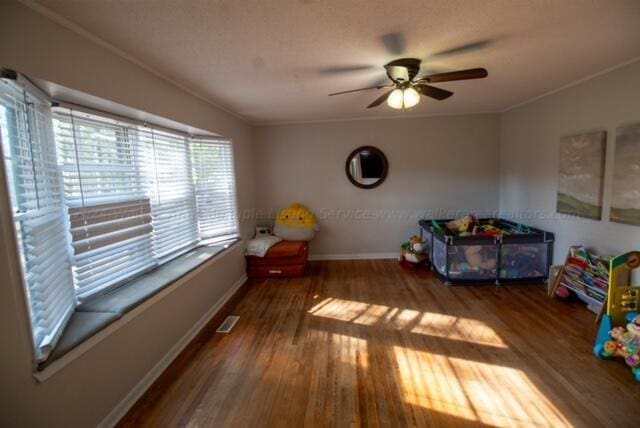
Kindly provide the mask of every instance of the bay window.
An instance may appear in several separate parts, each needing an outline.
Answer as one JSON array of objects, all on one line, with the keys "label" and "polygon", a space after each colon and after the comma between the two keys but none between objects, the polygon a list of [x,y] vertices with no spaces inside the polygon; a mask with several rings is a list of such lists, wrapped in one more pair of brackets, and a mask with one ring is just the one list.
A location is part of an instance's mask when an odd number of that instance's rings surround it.
[{"label": "bay window", "polygon": [[65,204],[51,123],[50,112],[46,100],[29,93],[20,86],[3,79],[0,86],[0,123],[4,164],[15,228],[15,233],[27,297],[32,328],[32,337],[37,361],[45,359],[57,340],[63,327],[69,319],[75,306],[75,298],[69,247],[67,243],[68,221],[64,214]]},{"label": "bay window", "polygon": [[204,239],[218,238],[227,236],[231,237],[237,234],[237,217],[233,157],[231,146],[224,141],[202,137],[192,139],[190,146],[191,151],[194,185],[196,200],[199,234]]},{"label": "bay window", "polygon": [[44,361],[77,305],[86,300],[120,286],[195,247],[210,240],[236,238],[238,230],[232,146],[229,140],[211,136],[193,137],[180,132],[125,120],[114,119],[109,115],[59,106],[51,108],[48,100],[37,96],[13,80],[3,78],[0,90],[0,126],[5,175],[15,225],[16,237],[30,313],[37,361]]},{"label": "bay window", "polygon": [[59,163],[62,172],[65,199],[68,209],[76,293],[80,301],[95,293],[123,283],[132,277],[157,265],[153,255],[153,229],[150,208],[149,186],[142,170],[152,159],[130,139],[130,130],[114,121],[65,109],[56,109],[53,116]]}]

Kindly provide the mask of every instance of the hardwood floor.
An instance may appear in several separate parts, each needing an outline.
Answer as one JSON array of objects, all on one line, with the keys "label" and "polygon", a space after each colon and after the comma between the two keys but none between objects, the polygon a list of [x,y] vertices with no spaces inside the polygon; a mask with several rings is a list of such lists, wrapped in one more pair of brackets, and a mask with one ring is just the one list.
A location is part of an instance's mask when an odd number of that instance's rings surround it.
[{"label": "hardwood floor", "polygon": [[[375,426],[638,426],[640,421],[640,388],[623,362],[600,361],[591,354],[596,328],[593,315],[580,304],[567,304],[548,298],[541,286],[480,286],[447,288],[427,272],[405,272],[395,261],[337,261],[311,263],[309,276],[301,279],[274,279],[249,282],[242,290],[182,353],[120,422],[120,426],[343,426],[352,425]],[[231,334],[214,333],[219,323],[229,313],[241,316]]]}]

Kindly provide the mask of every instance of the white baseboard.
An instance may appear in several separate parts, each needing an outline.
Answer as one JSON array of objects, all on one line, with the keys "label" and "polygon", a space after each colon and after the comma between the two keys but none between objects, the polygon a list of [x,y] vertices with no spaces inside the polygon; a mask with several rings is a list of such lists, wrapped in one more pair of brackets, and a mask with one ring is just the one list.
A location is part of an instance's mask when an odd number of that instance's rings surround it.
[{"label": "white baseboard", "polygon": [[315,261],[336,260],[365,260],[388,259],[398,259],[399,255],[399,252],[395,252],[393,253],[364,253],[342,254],[318,254],[309,256],[309,260]]},{"label": "white baseboard", "polygon": [[209,309],[168,352],[144,377],[116,406],[97,426],[99,428],[110,428],[115,426],[119,421],[162,373],[194,338],[201,330],[247,280],[247,275],[243,274],[216,304]]}]

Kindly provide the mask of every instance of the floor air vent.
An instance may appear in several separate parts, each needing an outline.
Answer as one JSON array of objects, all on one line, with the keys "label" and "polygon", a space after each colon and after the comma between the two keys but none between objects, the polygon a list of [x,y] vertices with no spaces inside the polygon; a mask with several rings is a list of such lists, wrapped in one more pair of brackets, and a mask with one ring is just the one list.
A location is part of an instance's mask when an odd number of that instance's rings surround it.
[{"label": "floor air vent", "polygon": [[215,332],[222,333],[229,333],[233,328],[239,319],[241,317],[237,316],[228,316],[224,321],[218,328]]}]

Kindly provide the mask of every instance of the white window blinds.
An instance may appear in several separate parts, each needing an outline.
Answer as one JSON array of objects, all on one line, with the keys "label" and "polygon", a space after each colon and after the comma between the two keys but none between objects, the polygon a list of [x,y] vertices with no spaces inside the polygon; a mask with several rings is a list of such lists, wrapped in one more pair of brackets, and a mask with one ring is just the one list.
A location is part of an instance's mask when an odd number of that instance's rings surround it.
[{"label": "white window blinds", "polygon": [[31,94],[14,82],[3,79],[0,88],[0,126],[5,170],[12,207],[23,274],[29,305],[35,351],[37,361],[44,361],[52,349],[75,308],[75,296],[70,261],[68,223],[65,216],[61,181],[56,159],[56,152],[51,125],[50,109],[46,102]]},{"label": "white window blinds", "polygon": [[77,305],[86,299],[121,285],[207,240],[236,237],[238,229],[232,149],[230,141],[219,138],[194,138],[180,132],[148,126],[98,112],[57,107],[52,112],[47,100],[39,98],[14,81],[2,79],[0,87],[0,134],[5,177],[8,186],[26,292],[28,298],[37,361],[44,361],[55,344]]},{"label": "white window blinds", "polygon": [[199,240],[197,228],[197,218],[188,143],[186,138],[180,135],[157,130],[140,129],[139,133],[140,141],[152,148],[154,168],[149,168],[150,180],[154,182],[152,189],[151,205],[153,217],[154,239],[154,246],[156,257],[161,260],[176,254],[183,250],[193,247]]},{"label": "white window blinds", "polygon": [[191,138],[181,134],[130,123],[64,108],[57,108],[54,113],[59,162],[63,175],[73,251],[73,269],[77,296],[81,300],[94,294],[117,286],[199,244],[200,240],[236,236],[238,231],[232,149],[229,140],[209,138]]},{"label": "white window blinds", "polygon": [[74,268],[75,282],[79,299],[83,299],[99,291],[116,286],[157,265],[153,252],[153,231],[149,197],[150,179],[145,176],[144,169],[151,160],[152,153],[136,141],[136,129],[109,119],[58,108],[55,113],[55,130],[59,151],[59,162],[62,169],[74,252]]},{"label": "white window blinds", "polygon": [[193,138],[190,145],[192,160],[193,176],[197,206],[198,227],[201,239],[208,239],[229,237],[238,235],[238,226],[232,145],[229,140],[209,138]]}]

